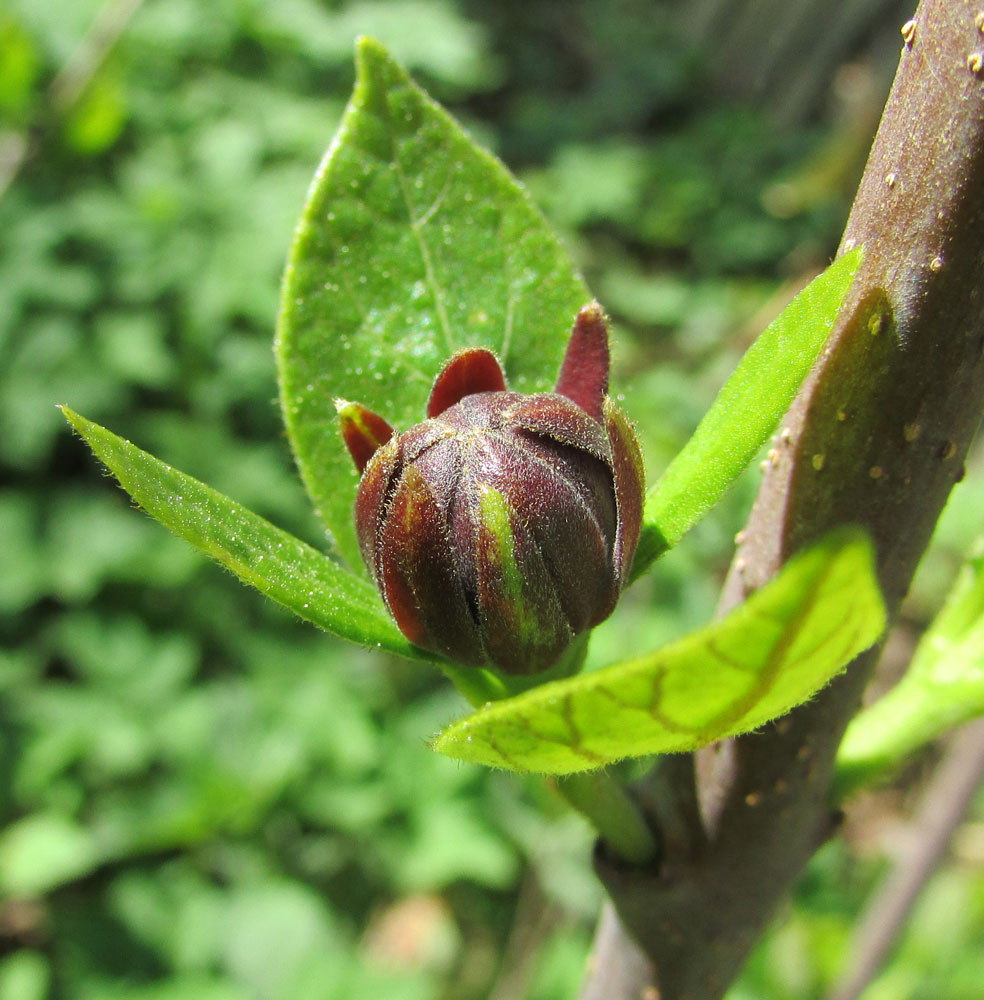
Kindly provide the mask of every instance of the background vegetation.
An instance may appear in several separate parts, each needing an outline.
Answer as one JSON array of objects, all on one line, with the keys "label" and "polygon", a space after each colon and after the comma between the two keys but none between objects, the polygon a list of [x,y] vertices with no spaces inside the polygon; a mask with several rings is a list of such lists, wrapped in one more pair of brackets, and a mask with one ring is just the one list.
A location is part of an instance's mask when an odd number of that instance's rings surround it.
[{"label": "background vegetation", "polygon": [[[430,752],[422,739],[460,711],[457,695],[432,671],[333,642],[242,587],[132,508],[67,431],[54,404],[66,402],[317,545],[322,539],[282,438],[270,348],[281,268],[304,193],[351,88],[353,37],[373,33],[523,178],[576,254],[592,287],[617,321],[618,380],[654,471],[681,444],[750,337],[833,251],[887,83],[877,46],[839,72],[825,102],[779,129],[767,109],[722,99],[704,50],[652,3],[593,0],[538,5],[470,0],[365,0],[357,2],[230,0],[8,0],[0,9],[0,880],[0,996],[5,1000],[296,1000],[361,997],[560,1000],[576,993],[601,892],[589,870],[590,834],[544,784],[459,766]],[[865,895],[893,855],[932,755],[893,786],[852,802],[844,839],[822,849],[782,919],[755,955],[733,997],[818,997],[834,978]],[[973,998],[984,978],[984,800],[924,896],[898,953],[871,998]],[[726,505],[628,595],[613,627],[602,627],[592,645],[595,662],[660,642],[706,620],[757,479],[754,469]],[[979,458],[955,495],[910,601],[891,667],[938,605],[958,561],[981,526],[984,484]]]}]

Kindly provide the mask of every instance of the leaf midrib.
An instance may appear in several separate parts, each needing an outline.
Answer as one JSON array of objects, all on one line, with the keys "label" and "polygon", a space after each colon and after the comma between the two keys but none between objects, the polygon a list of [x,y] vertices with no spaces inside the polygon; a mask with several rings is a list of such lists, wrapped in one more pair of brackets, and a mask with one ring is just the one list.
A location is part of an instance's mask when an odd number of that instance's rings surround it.
[{"label": "leaf midrib", "polygon": [[[425,282],[431,290],[440,327],[448,354],[453,354],[456,348],[445,306],[443,289],[437,279],[430,248],[424,236],[423,228],[441,205],[450,187],[452,172],[450,168],[444,185],[432,204],[420,218],[416,216],[410,194],[409,185],[399,154],[399,141],[397,137],[389,102],[385,100],[379,102],[387,136],[390,143],[390,161],[393,165],[410,227],[414,235],[423,264]],[[390,89],[381,77],[378,67],[374,64],[371,70],[375,77],[374,84],[385,93]]]}]

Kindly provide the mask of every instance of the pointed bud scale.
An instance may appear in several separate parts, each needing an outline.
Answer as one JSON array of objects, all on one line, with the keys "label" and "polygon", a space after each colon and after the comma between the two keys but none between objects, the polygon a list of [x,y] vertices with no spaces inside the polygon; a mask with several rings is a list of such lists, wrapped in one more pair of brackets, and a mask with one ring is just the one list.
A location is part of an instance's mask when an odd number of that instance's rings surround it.
[{"label": "pointed bud scale", "polygon": [[608,436],[611,448],[618,522],[618,527],[614,549],[614,567],[621,586],[626,583],[641,530],[645,484],[644,468],[641,451],[631,425],[621,412],[607,396],[604,405],[604,414]]},{"label": "pointed bud scale", "polygon": [[358,469],[361,474],[376,450],[389,441],[394,431],[384,419],[360,404],[336,398],[335,405],[340,421],[344,441]]},{"label": "pointed bud scale", "polygon": [[485,349],[473,348],[457,352],[444,367],[435,381],[428,404],[427,417],[434,418],[467,396],[485,392],[504,391],[506,387],[502,369],[494,355]]},{"label": "pointed bud scale", "polygon": [[508,390],[500,363],[485,349],[468,349],[453,355],[434,382],[424,422],[396,435],[384,420],[353,402],[338,405],[345,441],[362,475],[355,507],[357,531],[364,560],[396,622],[410,641],[456,662],[516,674],[537,674],[556,663],[574,637],[609,616],[627,579],[641,528],[644,482],[641,455],[630,425],[608,396],[609,355],[606,323],[598,304],[592,304],[579,311],[554,392],[525,395]]},{"label": "pointed bud scale", "polygon": [[576,318],[571,336],[555,389],[556,393],[571,399],[596,420],[602,420],[602,403],[607,394],[610,366],[607,327],[600,305],[595,302],[581,308]]}]

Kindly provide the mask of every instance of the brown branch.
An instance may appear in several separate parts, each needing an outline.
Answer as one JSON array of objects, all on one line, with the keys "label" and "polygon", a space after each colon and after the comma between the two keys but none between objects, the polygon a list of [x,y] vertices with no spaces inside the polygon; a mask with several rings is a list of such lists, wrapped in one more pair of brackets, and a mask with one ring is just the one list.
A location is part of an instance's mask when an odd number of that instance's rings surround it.
[{"label": "brown branch", "polygon": [[[880,581],[891,612],[895,613],[950,490],[962,475],[964,457],[984,406],[984,90],[984,35],[976,22],[980,5],[966,0],[922,0],[915,18],[842,242],[842,249],[863,243],[867,256],[819,364],[787,416],[777,463],[767,472],[722,597],[722,609],[732,606],[771,577],[792,552],[839,523],[861,523],[875,539]],[[761,732],[697,754],[697,778],[704,828],[694,842],[667,847],[659,871],[625,871],[600,859],[597,866],[623,924],[652,962],[661,1000],[713,1000],[723,994],[797,875],[837,822],[827,800],[837,744],[859,701],[877,654],[870,650],[813,701]],[[639,1000],[638,982],[633,993],[609,993],[610,1000]],[[618,963],[619,949],[608,946],[607,963]],[[594,978],[614,977],[598,961]],[[683,785],[666,794],[687,797]]]},{"label": "brown branch", "polygon": [[920,893],[942,860],[956,830],[984,777],[984,718],[963,728],[954,738],[920,803],[912,824],[907,849],[896,861],[892,869],[868,904],[853,935],[850,966],[831,994],[830,1000],[857,1000],[877,974],[888,957]]},{"label": "brown branch", "polygon": [[631,937],[627,935],[612,904],[607,901],[603,906],[594,939],[588,971],[579,1000],[655,1000],[654,970],[651,962]]},{"label": "brown branch", "polygon": [[511,929],[501,956],[497,975],[488,993],[488,1000],[520,1000],[527,995],[536,966],[536,959],[544,943],[562,921],[563,915],[558,905],[546,899],[535,868],[528,868],[521,884]]}]

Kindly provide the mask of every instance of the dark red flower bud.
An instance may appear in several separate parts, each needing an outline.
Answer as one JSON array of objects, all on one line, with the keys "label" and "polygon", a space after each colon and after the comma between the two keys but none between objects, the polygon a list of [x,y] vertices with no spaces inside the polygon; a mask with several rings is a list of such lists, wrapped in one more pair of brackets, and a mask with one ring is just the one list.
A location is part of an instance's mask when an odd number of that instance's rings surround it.
[{"label": "dark red flower bud", "polygon": [[425,421],[397,435],[384,420],[358,404],[338,401],[345,441],[362,475],[354,508],[361,553],[399,628],[412,642],[464,665],[490,666],[509,674],[533,674],[555,664],[574,636],[604,620],[612,611],[630,570],[641,527],[644,481],[641,455],[631,426],[607,395],[609,360],[607,328],[599,305],[593,303],[579,311],[554,392],[526,395],[507,390],[500,362],[487,350],[472,348],[458,352],[448,361],[433,385]]}]

